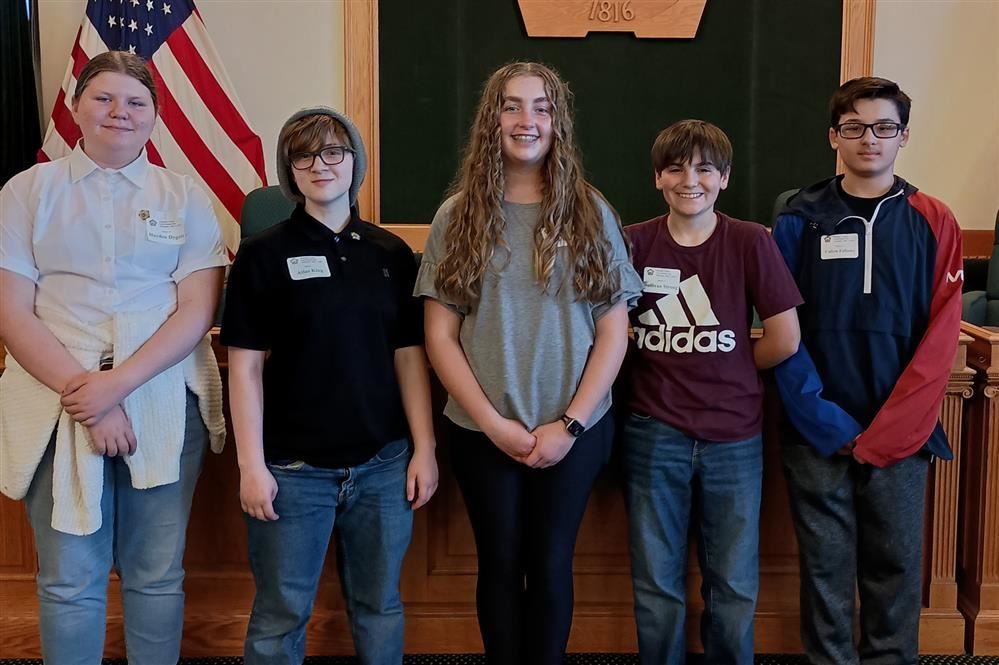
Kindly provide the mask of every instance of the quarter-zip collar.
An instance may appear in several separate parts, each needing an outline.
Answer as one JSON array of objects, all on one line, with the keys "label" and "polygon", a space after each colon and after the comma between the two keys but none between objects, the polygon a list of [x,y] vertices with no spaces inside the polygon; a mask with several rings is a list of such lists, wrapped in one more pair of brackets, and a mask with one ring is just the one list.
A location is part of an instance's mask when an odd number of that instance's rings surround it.
[{"label": "quarter-zip collar", "polygon": [[[801,190],[790,199],[779,214],[791,214],[801,216],[825,234],[836,233],[836,227],[840,222],[850,218],[864,219],[855,215],[837,191],[837,182],[842,182],[843,175],[827,179]],[[892,186],[882,199],[872,218],[883,216],[884,210],[883,206],[891,206],[897,204],[901,198],[906,198],[919,190],[897,175]]]},{"label": "quarter-zip collar", "polygon": [[831,235],[844,232],[840,225],[849,220],[856,220],[863,224],[864,228],[863,258],[864,262],[863,287],[863,294],[871,294],[873,287],[873,254],[874,244],[873,231],[876,220],[883,215],[885,210],[895,205],[918,190],[897,175],[892,187],[878,203],[870,219],[854,214],[837,190],[837,181],[841,182],[843,176],[836,176],[801,190],[789,200],[781,214],[787,213],[801,216],[823,235]]}]

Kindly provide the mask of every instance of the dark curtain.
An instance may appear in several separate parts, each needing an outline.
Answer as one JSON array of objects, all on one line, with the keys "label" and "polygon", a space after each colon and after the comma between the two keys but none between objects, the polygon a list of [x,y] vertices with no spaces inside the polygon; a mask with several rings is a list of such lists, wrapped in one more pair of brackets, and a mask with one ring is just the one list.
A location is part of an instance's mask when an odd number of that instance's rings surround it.
[{"label": "dark curtain", "polygon": [[36,0],[0,0],[0,186],[17,173],[35,163],[42,140],[39,118],[36,70]]}]

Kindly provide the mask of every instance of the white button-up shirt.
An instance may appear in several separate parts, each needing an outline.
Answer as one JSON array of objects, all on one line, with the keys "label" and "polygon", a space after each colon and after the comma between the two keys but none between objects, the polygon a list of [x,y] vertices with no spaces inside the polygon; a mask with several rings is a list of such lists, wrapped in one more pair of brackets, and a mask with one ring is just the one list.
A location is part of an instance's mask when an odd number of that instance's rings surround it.
[{"label": "white button-up shirt", "polygon": [[45,309],[59,311],[87,324],[103,323],[115,313],[138,312],[176,304],[178,282],[197,270],[228,265],[228,258],[209,197],[192,179],[149,163],[144,149],[137,159],[121,169],[103,169],[93,162],[78,145],[68,157],[33,167],[13,177],[0,191],[0,267],[31,279],[36,285],[36,312],[45,321]]}]

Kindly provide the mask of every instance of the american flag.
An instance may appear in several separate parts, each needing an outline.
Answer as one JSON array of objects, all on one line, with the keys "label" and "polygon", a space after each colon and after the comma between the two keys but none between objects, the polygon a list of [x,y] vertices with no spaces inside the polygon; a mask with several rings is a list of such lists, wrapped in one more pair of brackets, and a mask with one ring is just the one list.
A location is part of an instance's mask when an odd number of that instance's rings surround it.
[{"label": "american flag", "polygon": [[251,130],[205,26],[192,0],[90,0],[73,48],[67,70],[38,159],[46,162],[69,154],[81,136],[69,110],[78,75],[91,57],[112,49],[133,52],[148,60],[159,92],[159,117],[146,148],[151,162],[196,179],[212,197],[227,248],[234,253],[239,243],[239,213],[246,194],[266,183],[261,139]]}]

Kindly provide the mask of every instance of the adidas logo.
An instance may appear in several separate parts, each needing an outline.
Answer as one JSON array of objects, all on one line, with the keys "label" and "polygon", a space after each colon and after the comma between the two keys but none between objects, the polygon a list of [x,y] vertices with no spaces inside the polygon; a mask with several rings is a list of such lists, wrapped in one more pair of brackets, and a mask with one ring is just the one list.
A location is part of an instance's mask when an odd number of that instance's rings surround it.
[{"label": "adidas logo", "polygon": [[666,295],[655,302],[655,307],[639,315],[638,320],[642,325],[634,326],[638,348],[658,352],[693,353],[730,352],[736,348],[735,332],[731,330],[697,330],[697,326],[710,327],[720,326],[720,322],[712,309],[710,300],[696,274],[679,283],[679,293]]}]

